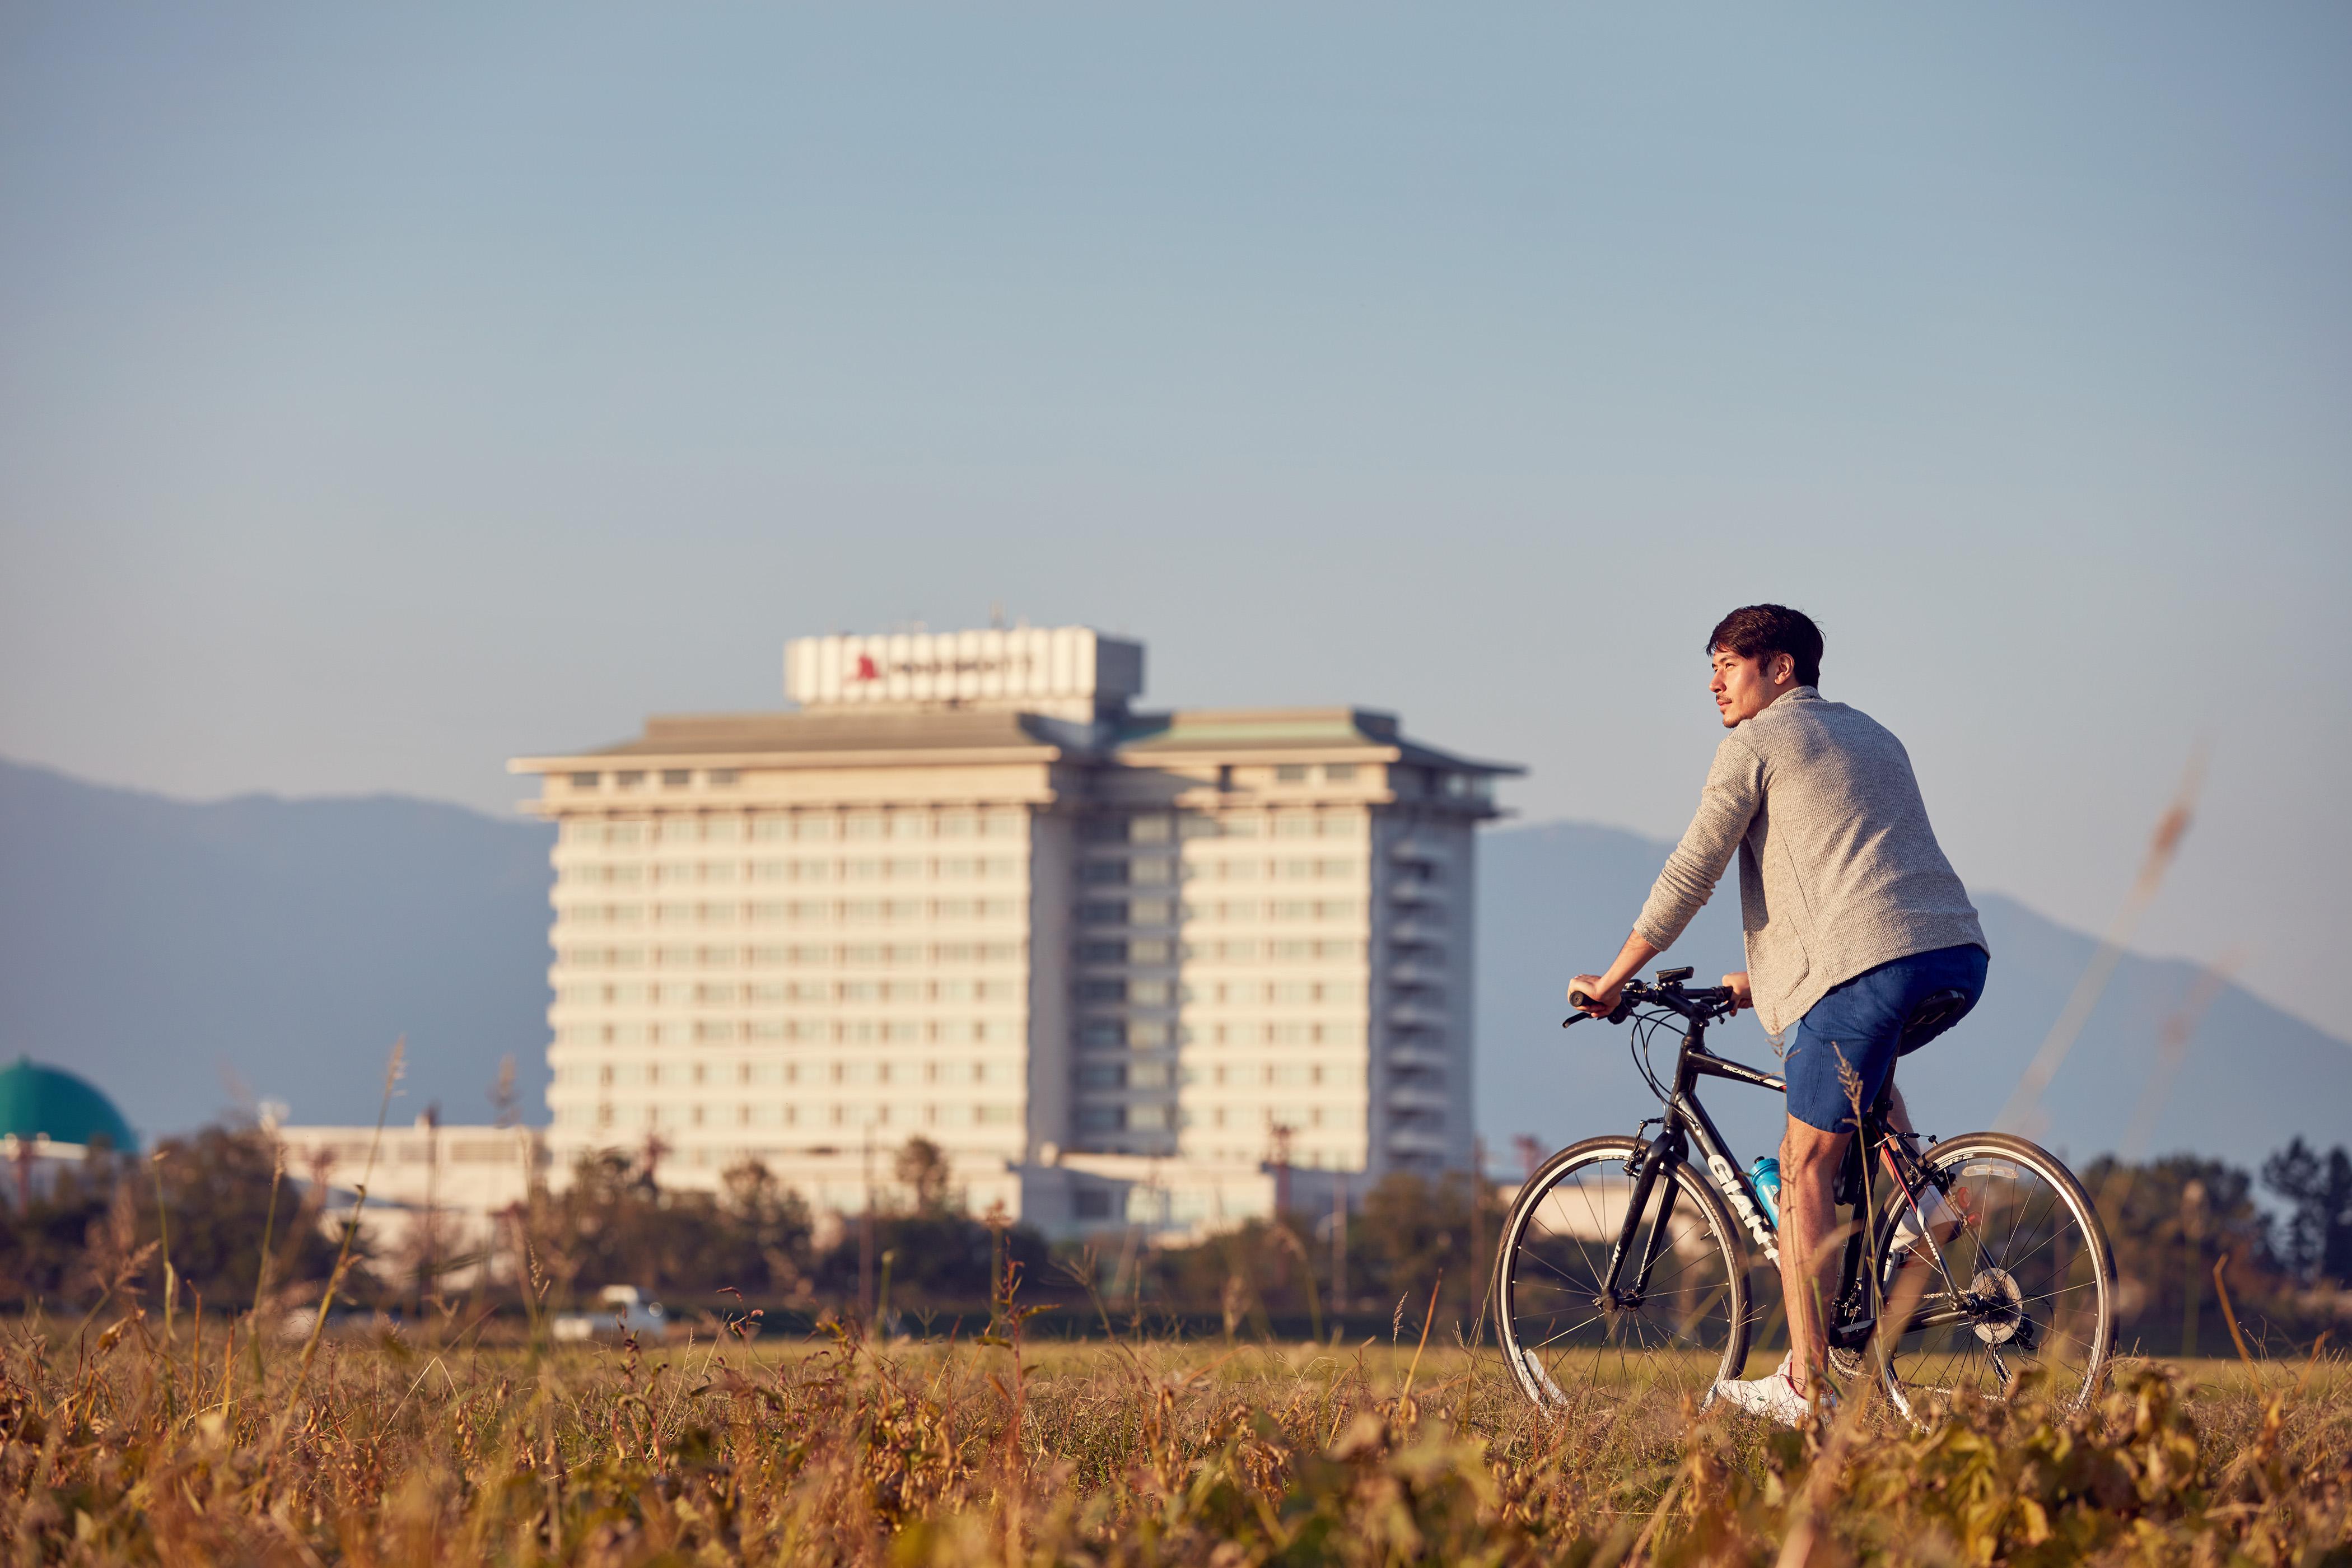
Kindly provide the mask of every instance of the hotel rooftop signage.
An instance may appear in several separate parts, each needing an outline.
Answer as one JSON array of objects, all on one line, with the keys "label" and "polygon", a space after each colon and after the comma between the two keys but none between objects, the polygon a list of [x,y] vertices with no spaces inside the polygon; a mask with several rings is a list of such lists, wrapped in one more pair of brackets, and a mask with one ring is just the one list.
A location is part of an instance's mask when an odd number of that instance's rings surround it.
[{"label": "hotel rooftop signage", "polygon": [[1109,636],[1082,626],[861,636],[841,635],[793,639],[785,649],[786,694],[807,708],[878,704],[945,704],[1017,707],[1036,711],[1083,706],[1097,713],[1118,712],[1143,689],[1143,645]]}]

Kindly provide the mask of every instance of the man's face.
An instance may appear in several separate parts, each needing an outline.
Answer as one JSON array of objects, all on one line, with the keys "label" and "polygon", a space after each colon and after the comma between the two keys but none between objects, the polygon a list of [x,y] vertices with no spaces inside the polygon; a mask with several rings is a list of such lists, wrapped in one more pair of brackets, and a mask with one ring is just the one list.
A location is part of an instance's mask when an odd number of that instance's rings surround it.
[{"label": "man's face", "polygon": [[1725,728],[1730,728],[1758,714],[1795,685],[1792,658],[1785,653],[1771,653],[1752,658],[1719,647],[1712,655],[1712,676],[1710,687]]}]

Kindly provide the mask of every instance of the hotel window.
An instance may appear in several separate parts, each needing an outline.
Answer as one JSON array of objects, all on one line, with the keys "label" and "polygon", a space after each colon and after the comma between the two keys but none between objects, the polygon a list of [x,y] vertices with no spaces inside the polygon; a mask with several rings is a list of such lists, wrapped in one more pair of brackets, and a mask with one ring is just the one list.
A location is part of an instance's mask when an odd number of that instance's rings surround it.
[{"label": "hotel window", "polygon": [[1357,764],[1351,763],[1327,763],[1324,768],[1325,781],[1332,783],[1343,783],[1353,782],[1357,773]]},{"label": "hotel window", "polygon": [[1309,771],[1307,764],[1280,764],[1275,768],[1275,776],[1277,783],[1289,784],[1304,783],[1307,781]]},{"label": "hotel window", "polygon": [[661,781],[665,787],[681,787],[690,784],[692,778],[692,770],[679,769],[671,769],[662,771]]},{"label": "hotel window", "polygon": [[569,776],[572,787],[584,788],[597,787],[602,782],[602,773],[591,772],[575,772]]},{"label": "hotel window", "polygon": [[644,771],[632,770],[616,773],[614,776],[616,786],[623,789],[634,788],[643,784],[645,778]]},{"label": "hotel window", "polygon": [[1083,942],[1076,944],[1076,957],[1081,963],[1122,963],[1128,960],[1129,944],[1123,942]]},{"label": "hotel window", "polygon": [[1090,924],[1118,924],[1127,922],[1128,906],[1122,902],[1104,901],[1082,902],[1078,908],[1078,917],[1081,922]]},{"label": "hotel window", "polygon": [[713,786],[730,786],[738,783],[738,772],[733,769],[711,769],[707,775],[707,782]]},{"label": "hotel window", "polygon": [[1117,1022],[1089,1022],[1082,1026],[1079,1032],[1079,1044],[1089,1047],[1114,1047],[1125,1046],[1124,1027]]}]

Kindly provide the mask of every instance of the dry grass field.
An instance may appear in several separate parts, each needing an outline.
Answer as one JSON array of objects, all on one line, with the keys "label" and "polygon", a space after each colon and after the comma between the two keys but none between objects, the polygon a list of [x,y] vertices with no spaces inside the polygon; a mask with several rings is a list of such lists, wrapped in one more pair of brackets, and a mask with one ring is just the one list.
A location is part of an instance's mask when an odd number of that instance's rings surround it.
[{"label": "dry grass field", "polygon": [[2258,1365],[2122,1363],[2102,1410],[2063,1421],[2031,1404],[1970,1409],[1935,1432],[1912,1433],[1864,1398],[1823,1433],[1774,1434],[1742,1417],[1697,1417],[1684,1394],[1662,1387],[1596,1387],[1570,1420],[1538,1419],[1490,1355],[1400,1340],[1351,1348],[1139,1342],[863,1344],[846,1331],[787,1343],[704,1333],[658,1345],[536,1348],[446,1326],[398,1338],[324,1338],[312,1353],[179,1321],[169,1336],[152,1312],[104,1322],[26,1320],[7,1331],[0,1367],[0,1542],[16,1562],[443,1565],[473,1563],[834,1563],[913,1564],[1849,1563],[2352,1563],[2352,1368],[2337,1357]]}]

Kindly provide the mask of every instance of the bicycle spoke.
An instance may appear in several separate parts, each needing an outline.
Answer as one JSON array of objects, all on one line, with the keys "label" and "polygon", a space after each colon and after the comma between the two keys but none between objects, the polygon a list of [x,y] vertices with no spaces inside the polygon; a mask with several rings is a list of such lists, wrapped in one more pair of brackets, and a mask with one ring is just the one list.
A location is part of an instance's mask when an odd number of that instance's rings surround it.
[{"label": "bicycle spoke", "polygon": [[[2003,1145],[1971,1148],[1965,1142],[1943,1146],[1937,1158],[1958,1177],[1950,1190],[1965,1223],[1949,1245],[1934,1244],[1937,1256],[1948,1262],[1956,1284],[1948,1297],[1923,1300],[1916,1314],[1940,1320],[1927,1326],[1904,1326],[1887,1349],[1889,1370],[1901,1385],[1930,1401],[1914,1415],[1932,1414],[1939,1402],[1970,1393],[2005,1398],[2032,1373],[2045,1376],[2049,1396],[2068,1404],[2088,1395],[2103,1362],[2111,1284],[2094,1238],[2086,1199],[2027,1153]],[[1885,1276],[1890,1282],[1904,1264],[1890,1247]],[[1964,1173],[1979,1166],[1979,1180]]]},{"label": "bicycle spoke", "polygon": [[[1644,1388],[1686,1386],[1699,1364],[1710,1379],[1722,1372],[1741,1328],[1733,1269],[1738,1254],[1707,1190],[1688,1168],[1661,1174],[1639,1214],[1627,1222],[1633,1181],[1625,1169],[1633,1151],[1599,1150],[1587,1163],[1554,1172],[1542,1191],[1528,1194],[1512,1232],[1512,1253],[1498,1270],[1500,1331],[1532,1359],[1523,1364],[1552,1390],[1543,1397],[1563,1415],[1587,1396],[1617,1400]],[[1622,1241],[1620,1290],[1639,1296],[1609,1307],[1601,1283]]]}]

